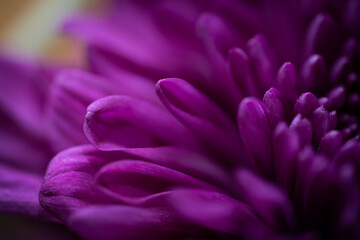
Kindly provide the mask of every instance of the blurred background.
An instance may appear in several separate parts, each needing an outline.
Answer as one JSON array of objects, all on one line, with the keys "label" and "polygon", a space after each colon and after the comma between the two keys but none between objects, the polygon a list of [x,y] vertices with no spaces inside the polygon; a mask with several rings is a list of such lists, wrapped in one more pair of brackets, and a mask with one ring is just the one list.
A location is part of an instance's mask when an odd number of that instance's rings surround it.
[{"label": "blurred background", "polygon": [[89,11],[101,11],[105,1],[97,0],[0,0],[0,49],[7,52],[20,54],[38,58],[55,60],[61,62],[78,61],[80,49],[79,44],[73,40],[59,32],[60,24],[68,16],[78,12]]},{"label": "blurred background", "polygon": [[[105,5],[104,0],[0,0],[0,52],[4,52],[16,55],[25,56],[45,61],[49,61],[69,63],[81,63],[83,54],[83,46],[79,43],[59,31],[62,22],[70,15],[80,12],[101,12]],[[0,214],[0,239],[9,240],[31,240],[36,239],[57,240],[64,239],[71,240],[78,239],[66,230],[63,226],[32,219],[27,217],[11,215]]]}]

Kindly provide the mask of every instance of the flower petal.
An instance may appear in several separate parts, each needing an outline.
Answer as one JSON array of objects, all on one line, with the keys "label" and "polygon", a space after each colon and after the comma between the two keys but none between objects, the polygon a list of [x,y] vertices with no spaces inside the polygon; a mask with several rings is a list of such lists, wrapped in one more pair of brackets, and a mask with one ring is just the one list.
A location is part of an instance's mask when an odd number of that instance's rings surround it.
[{"label": "flower petal", "polygon": [[294,114],[300,114],[304,117],[308,117],[312,112],[313,111],[320,106],[319,102],[315,95],[309,92],[308,92],[300,95],[300,96],[296,101],[295,105],[294,106],[294,111],[293,109]]},{"label": "flower petal", "polygon": [[55,221],[55,219],[42,208],[39,203],[38,198],[38,194],[41,184],[42,180],[40,176],[20,171],[1,165],[0,166],[0,212],[4,213],[13,214],[18,214],[25,215],[45,220],[50,220]]},{"label": "flower petal", "polygon": [[209,158],[203,154],[191,151],[180,147],[174,146],[160,146],[162,147],[142,148],[128,148],[118,149],[118,151],[123,152],[129,154],[133,157],[145,160],[145,161],[161,165],[190,175],[208,182],[225,189],[230,188],[232,179],[230,177],[224,167],[217,163],[213,159]]},{"label": "flower petal", "polygon": [[156,240],[176,239],[194,236],[201,236],[202,232],[188,224],[183,223],[170,212],[161,208],[142,208],[117,205],[96,205],[75,211],[71,216],[68,222],[69,227],[82,237],[89,240],[107,239],[112,240],[124,239],[141,240],[145,239]]},{"label": "flower petal", "polygon": [[289,129],[287,125],[283,121],[277,125],[277,126],[273,134],[273,148],[276,177],[278,181],[288,193],[291,196],[295,182],[295,174],[296,162],[301,146],[299,137],[296,131]]},{"label": "flower petal", "polygon": [[231,162],[238,161],[241,154],[241,146],[240,139],[236,131],[236,127],[219,107],[217,106],[205,96],[185,81],[180,79],[165,79],[158,82],[157,87],[157,92],[161,100],[164,104],[174,116],[199,137],[203,141],[208,144],[208,148],[214,149],[225,156],[224,160],[227,160]]},{"label": "flower petal", "polygon": [[267,107],[268,111],[268,116],[267,114],[272,129],[281,121],[285,120],[285,112],[284,105],[281,100],[281,94],[278,90],[274,88],[270,88],[264,95],[263,100],[263,104]]},{"label": "flower petal", "polygon": [[254,209],[258,216],[260,216],[268,225],[273,227],[278,230],[295,227],[295,217],[293,208],[291,203],[286,194],[279,188],[275,185],[262,179],[249,171],[245,170],[240,170],[237,174],[237,181],[245,198]]},{"label": "flower petal", "polygon": [[216,192],[201,190],[183,190],[175,194],[173,198],[175,208],[179,214],[186,219],[209,229],[234,234],[239,234],[250,238],[256,236],[258,237],[264,234],[268,231],[256,217],[253,212],[252,208],[247,204],[240,202],[220,193]]},{"label": "flower petal", "polygon": [[109,96],[100,99],[91,104],[87,109],[87,113],[85,118],[84,131],[87,137],[92,144],[99,149],[107,151],[121,149],[125,147],[150,147],[162,145],[167,145],[177,143],[191,144],[191,135],[172,116],[160,108],[150,103],[138,99],[125,96]]},{"label": "flower petal", "polygon": [[122,160],[113,162],[107,164],[100,169],[96,175],[97,183],[113,193],[115,193],[118,198],[127,203],[131,204],[135,204],[144,198],[159,193],[168,191],[172,189],[187,186],[209,189],[214,188],[209,185],[193,177],[169,168],[163,167],[155,164],[137,160]]},{"label": "flower petal", "polygon": [[320,55],[315,54],[315,55],[310,56],[304,63],[301,70],[300,75],[301,73],[301,81],[298,81],[298,85],[297,88],[298,88],[300,92],[312,91],[316,93],[317,94],[324,94],[324,92],[319,91],[321,90],[325,90],[322,86],[325,84],[324,79],[325,81],[326,73],[326,65],[323,57]]},{"label": "flower petal", "polygon": [[277,84],[281,93],[284,98],[290,100],[288,101],[294,102],[298,96],[298,95],[296,87],[298,79],[297,78],[296,68],[295,67],[292,63],[287,62],[282,65],[277,74]]},{"label": "flower petal", "polygon": [[312,126],[311,122],[308,119],[304,118],[299,114],[293,119],[293,120],[290,125],[290,129],[293,129],[297,132],[298,138],[299,136],[300,146],[312,145]]},{"label": "flower petal", "polygon": [[84,146],[74,147],[60,153],[52,159],[49,165],[41,187],[39,196],[40,204],[47,210],[63,220],[67,218],[71,212],[75,209],[97,203],[106,203],[117,202],[117,201],[103,194],[97,187],[94,178],[95,174],[106,162],[117,159],[121,159],[124,155],[117,153],[101,152],[89,144]]},{"label": "flower petal", "polygon": [[271,137],[271,130],[269,122],[267,116],[266,112],[265,107],[258,99],[249,97],[251,98],[245,98],[240,104],[238,112],[238,123],[240,135],[246,151],[250,161],[251,166],[259,172],[264,176],[271,178],[274,176],[274,169],[272,156]]}]

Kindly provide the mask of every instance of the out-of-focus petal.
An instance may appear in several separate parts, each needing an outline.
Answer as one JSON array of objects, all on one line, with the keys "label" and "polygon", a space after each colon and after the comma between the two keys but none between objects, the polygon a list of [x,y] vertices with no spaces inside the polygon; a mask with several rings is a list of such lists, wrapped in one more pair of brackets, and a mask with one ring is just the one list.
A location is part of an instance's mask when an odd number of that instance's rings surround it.
[{"label": "out-of-focus petal", "polygon": [[141,208],[128,206],[114,205],[96,205],[75,211],[71,216],[68,222],[69,227],[82,237],[89,240],[107,239],[110,240],[127,239],[138,240],[148,239],[152,240],[179,239],[199,235],[201,236],[201,231],[181,221],[172,213],[162,208]]},{"label": "out-of-focus petal", "polygon": [[172,169],[160,166],[155,164],[137,160],[121,160],[109,163],[104,166],[97,172],[96,179],[97,183],[113,193],[120,199],[125,202],[131,204],[135,203],[143,198],[159,193],[168,191],[172,189],[187,186],[207,189],[212,188],[210,185],[203,182],[190,176]]},{"label": "out-of-focus petal", "polygon": [[157,93],[164,104],[174,116],[199,137],[203,141],[207,143],[210,148],[214,149],[228,158],[223,160],[237,161],[241,152],[241,146],[240,139],[236,131],[236,126],[221,109],[205,96],[184,80],[178,79],[165,79],[158,82],[157,87]]},{"label": "out-of-focus petal", "polygon": [[42,179],[39,175],[32,174],[14,169],[1,165],[0,168],[0,210],[2,213],[15,214],[21,214],[46,220],[54,220],[54,218],[43,209],[40,205],[38,199],[38,194],[41,184]]},{"label": "out-of-focus petal", "polygon": [[180,215],[189,220],[195,223],[208,228],[232,234],[239,234],[250,237],[255,237],[265,236],[265,234],[270,232],[262,224],[255,215],[252,208],[245,203],[237,201],[223,194],[216,192],[201,190],[183,190],[175,194],[173,198],[175,208]]},{"label": "out-of-focus petal", "polygon": [[241,103],[239,107],[238,114],[238,122],[239,130],[241,137],[243,143],[248,156],[250,160],[250,165],[260,173],[267,177],[272,178],[274,175],[274,169],[272,157],[271,135],[271,131],[270,124],[267,117],[267,112],[264,106],[260,100],[253,98],[245,98]]},{"label": "out-of-focus petal", "polygon": [[293,229],[296,223],[295,217],[294,210],[290,201],[286,194],[279,188],[275,185],[260,178],[254,174],[247,170],[240,170],[237,174],[237,181],[245,198],[253,208],[257,215],[261,217],[266,223],[276,229],[280,230],[283,228],[288,228]]}]

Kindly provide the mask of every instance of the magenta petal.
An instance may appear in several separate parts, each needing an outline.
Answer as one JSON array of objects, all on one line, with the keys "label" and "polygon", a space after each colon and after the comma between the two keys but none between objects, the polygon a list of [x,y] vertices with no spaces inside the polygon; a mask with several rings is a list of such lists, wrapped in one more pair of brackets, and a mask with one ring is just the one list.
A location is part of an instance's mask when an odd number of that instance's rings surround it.
[{"label": "magenta petal", "polygon": [[293,119],[293,120],[290,125],[290,129],[293,129],[297,132],[298,138],[299,136],[300,146],[312,145],[312,126],[311,122],[308,119],[304,118],[299,114]]},{"label": "magenta petal", "polygon": [[197,27],[197,32],[199,36],[204,42],[207,48],[215,47],[217,49],[209,49],[209,51],[216,50],[225,57],[228,53],[229,49],[233,46],[237,44],[239,37],[236,31],[229,26],[223,19],[216,15],[211,13],[204,13],[198,18]]},{"label": "magenta petal", "polygon": [[295,217],[293,208],[291,203],[286,194],[279,188],[275,185],[262,179],[254,174],[247,170],[240,170],[237,175],[237,181],[245,198],[254,209],[255,212],[268,224],[278,230],[284,228],[288,227],[293,228],[295,224]]},{"label": "magenta petal", "polygon": [[95,99],[109,93],[108,91],[104,90],[103,83],[102,79],[80,70],[62,70],[55,76],[55,80],[51,88],[49,102],[47,106],[46,118],[47,122],[46,126],[48,130],[51,143],[54,150],[59,151],[71,146],[79,144],[86,143],[86,138],[81,129],[83,123],[83,119],[86,113],[86,107]]},{"label": "magenta petal", "polygon": [[194,236],[199,235],[193,228],[181,222],[177,219],[169,212],[161,208],[142,208],[117,205],[97,205],[78,210],[73,213],[68,221],[69,227],[86,240],[97,240],[101,239],[114,240],[124,239],[139,240],[149,239],[152,240],[160,240],[184,238],[194,235]]},{"label": "magenta petal", "polygon": [[323,57],[320,55],[315,54],[315,55],[310,56],[304,63],[301,70],[301,81],[298,82],[298,88],[300,92],[313,91],[316,93],[322,94],[322,92],[318,92],[322,85],[323,86],[326,75],[326,65]]},{"label": "magenta petal", "polygon": [[281,121],[285,120],[285,111],[284,106],[281,100],[281,96],[280,92],[276,89],[274,88],[270,88],[264,95],[263,100],[263,104],[267,107],[268,111],[268,117],[271,127],[274,128]]},{"label": "magenta petal", "polygon": [[53,153],[44,138],[30,133],[23,129],[22,124],[20,126],[9,118],[8,114],[3,113],[0,108],[0,159],[1,163],[11,166],[19,170],[26,171],[39,174],[39,175],[43,174],[46,169],[47,164]]},{"label": "magenta petal", "polygon": [[346,163],[351,163],[351,162],[357,165],[360,158],[360,144],[357,140],[353,139],[351,139],[341,146],[341,147],[336,153],[333,159],[333,161],[339,164],[340,165],[342,165]]},{"label": "magenta petal", "polygon": [[270,88],[270,87],[275,86],[276,88],[276,83],[274,80],[276,68],[277,68],[274,54],[266,39],[264,35],[258,34],[251,38],[248,43],[249,51],[249,56],[251,60],[256,66],[256,71],[258,75],[258,78],[260,86],[259,86],[263,92]]},{"label": "magenta petal", "polygon": [[161,100],[171,113],[175,116],[187,127],[212,148],[220,152],[226,156],[232,161],[236,161],[241,153],[241,146],[240,139],[236,131],[236,127],[225,114],[221,109],[205,96],[184,80],[178,79],[165,79],[158,82],[157,87],[157,92]]},{"label": "magenta petal", "polygon": [[249,97],[251,98],[245,98],[240,104],[238,112],[238,123],[240,135],[246,151],[249,158],[253,167],[262,174],[267,177],[273,177],[274,173],[274,169],[272,157],[271,134],[271,129],[269,123],[266,112],[265,107],[258,99]]},{"label": "magenta petal", "polygon": [[216,192],[201,190],[183,190],[174,195],[173,200],[177,212],[186,219],[207,228],[218,231],[234,234],[239,234],[250,237],[261,236],[266,231],[264,226],[259,221],[254,214],[252,208],[248,205],[242,202],[237,201],[223,194]]},{"label": "magenta petal", "polygon": [[185,149],[180,147],[172,146],[161,146],[163,147],[141,148],[129,148],[119,149],[117,150],[129,154],[136,158],[137,158],[176,170],[206,181],[219,186],[223,188],[228,188],[231,184],[232,179],[228,174],[226,170],[221,165],[214,162],[214,160],[207,157],[202,154]]},{"label": "magenta petal", "polygon": [[47,69],[35,64],[35,62],[28,60],[20,60],[2,53],[1,52],[0,57],[0,106],[6,112],[23,128],[27,131],[41,136],[43,116],[42,116],[46,99],[46,95],[50,82],[50,77],[47,78]]},{"label": "magenta petal", "polygon": [[288,127],[284,122],[278,124],[273,134],[273,143],[274,161],[275,167],[276,177],[278,181],[288,193],[290,195],[292,194],[293,188],[295,181],[295,173],[296,163],[297,157],[301,148],[300,141],[298,134],[296,130],[290,129]]},{"label": "magenta petal", "polygon": [[110,96],[97,100],[88,107],[85,119],[84,130],[87,137],[92,144],[99,149],[106,151],[120,149],[124,147],[148,147],[178,143],[191,144],[191,135],[169,114],[160,108],[148,102],[125,96]]},{"label": "magenta petal", "polygon": [[317,156],[311,160],[310,166],[305,174],[305,187],[303,195],[305,199],[304,202],[304,209],[303,213],[308,225],[314,225],[321,226],[327,219],[327,214],[332,204],[333,192],[334,182],[336,178],[336,174],[333,170],[332,166],[328,164],[328,159],[321,156]]},{"label": "magenta petal", "polygon": [[350,59],[346,56],[342,56],[335,62],[331,68],[330,76],[330,80],[333,85],[346,81],[347,76],[348,77],[351,67],[350,63],[351,63]]},{"label": "magenta petal", "polygon": [[231,74],[241,93],[246,96],[253,96],[260,97],[260,89],[258,89],[256,82],[252,75],[250,71],[250,61],[247,55],[242,49],[238,48],[234,48],[229,51],[229,56],[228,58]]},{"label": "magenta petal", "polygon": [[304,93],[297,99],[293,110],[294,114],[300,114],[304,117],[308,117],[308,115],[312,113],[312,111],[319,107],[320,105],[318,100],[315,95],[309,92],[305,93]]},{"label": "magenta petal", "polygon": [[328,111],[322,106],[320,106],[311,113],[310,118],[311,123],[312,121],[313,133],[313,145],[318,146],[322,137],[323,137],[326,132],[330,130],[331,126],[330,115]]},{"label": "magenta petal", "polygon": [[212,81],[208,83],[217,94],[221,96],[220,99],[228,109],[236,109],[236,104],[240,98],[240,91],[238,91],[234,82],[231,78],[226,60],[229,50],[240,42],[244,42],[244,39],[241,40],[234,29],[220,17],[212,13],[203,12],[199,17],[196,24],[196,30],[199,37],[202,41],[205,47],[211,66],[209,69],[213,79],[222,79],[222,81]]},{"label": "magenta petal", "polygon": [[139,98],[157,104],[161,104],[156,95],[154,91],[154,83],[152,78],[147,76],[142,76],[141,73],[131,71],[120,67],[116,65],[118,59],[114,56],[109,53],[108,54],[100,49],[93,46],[89,46],[88,50],[90,69],[94,72],[102,76],[104,76],[109,79],[103,79],[106,84],[107,82],[107,87],[112,90],[113,94],[122,94],[131,96]]},{"label": "magenta petal", "polygon": [[331,57],[332,50],[337,47],[338,35],[338,31],[337,26],[333,19],[332,19],[330,15],[324,14],[318,14],[315,18],[311,23],[305,40],[306,45],[305,46],[305,50],[306,56],[316,53],[324,55],[326,58]]},{"label": "magenta petal", "polygon": [[121,154],[110,153],[106,152],[99,152],[97,149],[90,145],[85,145],[66,150],[60,153],[52,159],[49,165],[40,190],[39,199],[42,206],[47,210],[63,220],[67,218],[72,211],[77,208],[87,206],[90,204],[114,202],[114,200],[102,194],[102,192],[98,190],[94,178],[95,173],[108,161],[121,158]]},{"label": "magenta petal", "polygon": [[343,105],[345,101],[345,88],[342,86],[340,86],[330,91],[327,96],[328,100],[325,104],[324,107],[329,111],[337,110],[341,108]]},{"label": "magenta petal", "polygon": [[164,192],[176,188],[184,186],[188,186],[202,188],[212,188],[207,184],[190,176],[172,169],[160,166],[155,164],[137,160],[121,160],[119,161],[111,162],[100,169],[96,177],[97,183],[116,194],[117,197],[127,203],[136,203],[136,201],[154,194]]},{"label": "magenta petal", "polygon": [[297,90],[296,87],[298,79],[297,78],[297,74],[295,66],[291,63],[287,62],[282,65],[277,74],[277,81],[279,89],[282,95],[286,99],[292,102],[294,102],[298,96]]},{"label": "magenta petal", "polygon": [[[49,103],[47,110],[48,130],[55,150],[62,150],[68,147],[88,142],[82,130],[83,120],[86,113],[87,106],[93,101],[104,96],[123,93],[132,96],[140,96],[146,99],[152,99],[147,95],[142,93],[145,84],[137,78],[132,78],[133,83],[129,84],[123,80],[120,86],[115,80],[107,79],[84,71],[71,69],[61,71],[56,75],[54,85],[52,86]],[[131,85],[136,83],[137,89]],[[156,96],[153,92],[152,100]]]},{"label": "magenta petal", "polygon": [[326,154],[327,156],[332,157],[337,153],[341,146],[343,142],[342,133],[336,130],[332,130],[325,134],[321,141],[319,145],[319,151]]},{"label": "magenta petal", "polygon": [[55,220],[52,216],[45,211],[39,204],[38,195],[42,180],[40,176],[20,171],[3,166],[0,166],[0,212],[4,213],[25,215],[42,219],[51,220]]}]

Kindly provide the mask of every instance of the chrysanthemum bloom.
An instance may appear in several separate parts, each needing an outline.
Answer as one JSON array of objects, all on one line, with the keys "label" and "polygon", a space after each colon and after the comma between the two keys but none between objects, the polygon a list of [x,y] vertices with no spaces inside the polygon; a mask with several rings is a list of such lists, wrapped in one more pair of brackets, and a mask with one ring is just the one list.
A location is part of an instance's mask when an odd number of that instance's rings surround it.
[{"label": "chrysanthemum bloom", "polygon": [[360,52],[357,38],[360,33],[360,2],[355,0],[341,1],[225,1],[127,1],[115,2],[107,19],[83,16],[72,19],[65,26],[65,30],[87,40],[90,73],[76,70],[63,71],[58,77],[58,86],[52,94],[51,124],[54,138],[63,139],[63,147],[71,140],[81,142],[82,137],[76,127],[82,122],[82,114],[89,101],[100,96],[111,95],[97,100],[87,108],[84,126],[85,135],[91,144],[78,146],[60,153],[50,162],[40,193],[40,201],[43,207],[66,224],[84,239],[360,239],[360,196],[359,175],[360,145],[358,137],[359,75]]}]

